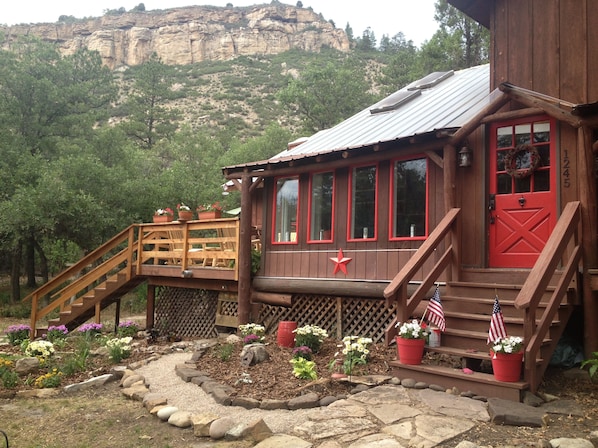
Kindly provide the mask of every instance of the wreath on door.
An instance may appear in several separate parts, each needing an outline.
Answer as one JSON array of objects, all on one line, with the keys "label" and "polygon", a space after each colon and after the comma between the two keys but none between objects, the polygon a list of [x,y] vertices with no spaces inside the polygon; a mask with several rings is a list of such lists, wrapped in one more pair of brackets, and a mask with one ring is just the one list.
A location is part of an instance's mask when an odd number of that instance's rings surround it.
[{"label": "wreath on door", "polygon": [[[511,177],[519,179],[529,177],[538,167],[541,159],[538,151],[534,146],[527,144],[518,145],[518,146],[507,152],[504,161],[505,170]],[[516,161],[520,154],[525,152],[528,152],[530,157],[530,164],[528,168],[521,169],[517,169],[517,165]]]}]

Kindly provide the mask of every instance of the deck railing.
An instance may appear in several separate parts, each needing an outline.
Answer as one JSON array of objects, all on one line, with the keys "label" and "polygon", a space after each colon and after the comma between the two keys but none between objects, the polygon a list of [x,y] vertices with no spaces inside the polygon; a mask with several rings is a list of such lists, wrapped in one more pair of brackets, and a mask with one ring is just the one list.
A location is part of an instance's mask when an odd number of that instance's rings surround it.
[{"label": "deck railing", "polygon": [[[562,213],[556,226],[518,295],[515,301],[515,307],[525,311],[524,322],[525,358],[524,364],[524,378],[530,385],[532,392],[536,390],[544,372],[548,365],[550,357],[538,357],[540,350],[547,337],[551,325],[564,300],[568,297],[571,285],[575,275],[578,271],[582,253],[578,235],[578,229],[581,218],[580,202],[575,201],[567,204]],[[556,271],[562,264],[559,281],[545,307],[538,307],[540,301]],[[546,353],[552,353],[559,339],[552,337]]]},{"label": "deck railing", "polygon": [[[427,293],[443,272],[451,264],[458,267],[460,264],[458,247],[460,247],[458,230],[460,209],[454,208],[449,211],[426,240],[384,290],[384,296],[387,301],[387,306],[391,306],[393,301],[397,301],[397,313],[395,318],[386,329],[386,343],[390,344],[397,332],[395,326],[397,322],[405,322],[414,312]],[[451,240],[449,245],[413,294],[409,297],[407,287],[417,273],[432,257],[448,235],[451,235]]]},{"label": "deck railing", "polygon": [[[40,322],[70,308],[73,303],[80,303],[93,292],[99,292],[101,288],[105,289],[106,280],[119,275],[119,281],[124,283],[150,275],[182,277],[192,276],[196,278],[219,278],[213,274],[217,271],[226,271],[228,279],[238,280],[239,220],[235,218],[202,221],[174,222],[163,224],[135,224],[130,226],[25,297],[23,301],[31,300],[31,328],[33,337]],[[96,321],[99,321],[100,304],[96,304]],[[143,272],[149,267],[155,267],[150,274]]]}]

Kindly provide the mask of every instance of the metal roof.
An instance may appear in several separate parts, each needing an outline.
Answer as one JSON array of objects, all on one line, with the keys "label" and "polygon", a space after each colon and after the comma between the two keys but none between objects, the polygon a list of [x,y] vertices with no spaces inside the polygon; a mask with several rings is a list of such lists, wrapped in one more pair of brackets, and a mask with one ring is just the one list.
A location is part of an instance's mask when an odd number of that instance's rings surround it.
[{"label": "metal roof", "polygon": [[349,150],[426,134],[432,134],[444,130],[452,131],[460,128],[489,103],[489,65],[485,64],[456,72],[428,88],[419,89],[421,94],[412,96],[391,110],[385,108],[392,96],[400,98],[399,91],[407,93],[417,87],[419,80],[409,85],[333,127],[315,134],[304,142],[295,146],[291,145],[288,149],[265,161],[244,164],[237,167],[261,167],[333,152]]}]

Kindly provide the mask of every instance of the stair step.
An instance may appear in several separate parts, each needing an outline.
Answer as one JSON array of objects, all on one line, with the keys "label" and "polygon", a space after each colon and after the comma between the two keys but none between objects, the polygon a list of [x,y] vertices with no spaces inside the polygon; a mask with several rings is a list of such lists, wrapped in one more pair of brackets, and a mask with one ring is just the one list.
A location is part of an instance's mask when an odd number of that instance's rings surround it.
[{"label": "stair step", "polygon": [[430,384],[435,384],[449,389],[455,387],[463,392],[469,391],[477,395],[489,397],[496,397],[520,402],[522,391],[529,389],[529,384],[523,381],[513,382],[503,382],[496,380],[492,374],[477,372],[469,374],[464,373],[462,369],[457,369],[444,366],[422,364],[418,365],[407,365],[395,360],[389,362],[394,374],[400,379],[410,378]]}]

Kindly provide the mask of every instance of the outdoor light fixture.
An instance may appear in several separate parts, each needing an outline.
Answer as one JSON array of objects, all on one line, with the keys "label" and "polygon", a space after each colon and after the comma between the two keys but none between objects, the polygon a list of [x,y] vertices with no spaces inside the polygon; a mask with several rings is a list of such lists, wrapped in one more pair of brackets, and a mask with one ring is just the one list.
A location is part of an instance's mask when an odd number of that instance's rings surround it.
[{"label": "outdoor light fixture", "polygon": [[182,273],[182,277],[185,278],[189,278],[193,277],[193,271],[189,270],[183,270]]},{"label": "outdoor light fixture", "polygon": [[472,152],[470,148],[466,145],[464,145],[459,152],[458,165],[461,167],[467,167],[471,166],[472,162]]}]

